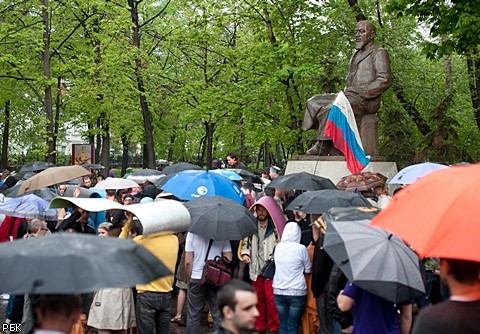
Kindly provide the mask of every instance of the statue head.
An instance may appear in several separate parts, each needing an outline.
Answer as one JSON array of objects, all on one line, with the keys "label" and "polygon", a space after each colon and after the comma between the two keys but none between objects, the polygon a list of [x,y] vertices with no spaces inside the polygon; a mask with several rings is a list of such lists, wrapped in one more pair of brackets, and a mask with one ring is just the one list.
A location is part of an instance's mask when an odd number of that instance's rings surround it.
[{"label": "statue head", "polygon": [[356,26],[355,32],[356,42],[355,48],[356,50],[360,50],[366,46],[372,43],[374,43],[374,39],[376,34],[376,29],[374,25],[370,22],[365,20],[361,21],[359,21]]}]

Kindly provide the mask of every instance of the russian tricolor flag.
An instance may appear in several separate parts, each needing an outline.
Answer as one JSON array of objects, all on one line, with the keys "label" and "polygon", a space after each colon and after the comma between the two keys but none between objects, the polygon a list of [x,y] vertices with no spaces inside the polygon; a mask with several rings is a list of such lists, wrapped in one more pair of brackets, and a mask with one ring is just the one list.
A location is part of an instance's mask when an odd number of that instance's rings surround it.
[{"label": "russian tricolor flag", "polygon": [[370,160],[365,154],[361,141],[354,115],[350,103],[342,91],[338,93],[338,94],[329,113],[324,133],[324,135],[330,137],[333,141],[334,146],[342,152],[346,156],[347,167],[352,174],[360,173],[368,164]]}]

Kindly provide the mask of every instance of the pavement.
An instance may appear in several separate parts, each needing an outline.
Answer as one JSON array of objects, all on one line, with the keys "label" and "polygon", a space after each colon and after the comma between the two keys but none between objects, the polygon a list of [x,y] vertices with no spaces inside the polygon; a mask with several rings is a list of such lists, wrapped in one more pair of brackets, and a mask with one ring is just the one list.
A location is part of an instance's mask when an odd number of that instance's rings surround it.
[{"label": "pavement", "polygon": [[[0,299],[0,329],[1,331],[1,326],[5,321],[5,313],[8,300]],[[210,333],[214,330],[208,327],[207,314],[208,313],[204,312],[201,321],[201,329],[200,333]],[[170,330],[171,334],[186,334],[186,327],[182,327],[175,323],[170,323]],[[171,307],[172,319],[176,312],[176,306],[177,300],[174,296],[172,299]],[[184,318],[186,315],[185,313],[186,307],[184,308]]]}]

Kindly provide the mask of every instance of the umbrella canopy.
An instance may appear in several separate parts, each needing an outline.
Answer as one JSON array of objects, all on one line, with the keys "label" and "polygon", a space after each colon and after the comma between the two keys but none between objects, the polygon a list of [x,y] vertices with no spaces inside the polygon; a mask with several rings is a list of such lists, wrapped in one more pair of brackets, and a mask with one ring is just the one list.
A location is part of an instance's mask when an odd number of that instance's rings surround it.
[{"label": "umbrella canopy", "polygon": [[215,170],[211,170],[211,172],[218,174],[227,178],[233,181],[242,181],[243,179],[243,177],[241,176],[236,172],[231,169],[213,169]]},{"label": "umbrella canopy", "polygon": [[452,167],[429,174],[405,188],[394,196],[388,207],[372,220],[372,225],[381,227],[399,236],[412,246],[421,257],[440,257],[480,262],[480,244],[479,240],[480,228],[478,192],[480,188],[480,165],[476,165]]},{"label": "umbrella canopy", "polygon": [[105,167],[103,165],[99,164],[82,164],[81,166],[87,169],[104,169]]},{"label": "umbrella canopy", "polygon": [[367,172],[363,172],[342,177],[337,184],[337,188],[340,190],[353,192],[354,191],[367,191],[370,189],[380,186],[384,186],[387,179],[387,177],[379,173]]},{"label": "umbrella canopy", "polygon": [[164,176],[166,174],[165,173],[154,169],[150,169],[146,168],[146,169],[137,170],[126,177],[126,179],[131,180],[140,184],[145,183],[143,182],[149,181],[153,183]]},{"label": "umbrella canopy", "polygon": [[150,282],[158,278],[172,274],[156,257],[143,247],[128,239],[105,238],[77,233],[57,233],[47,236],[31,238],[0,244],[0,284],[2,291],[14,294],[34,293],[41,294],[59,293],[57,294],[92,292],[100,288],[115,287],[127,287]]},{"label": "umbrella canopy", "polygon": [[325,190],[309,191],[305,192],[296,197],[288,206],[287,209],[301,211],[310,214],[321,214],[329,209],[333,207],[350,207],[352,206],[367,207],[371,206],[370,202],[360,194],[331,189],[323,189]]},{"label": "umbrella canopy", "polygon": [[261,177],[247,170],[241,169],[233,168],[229,170],[231,170],[234,171],[240,175],[243,179],[245,181],[253,183],[261,184],[265,183],[264,182]]},{"label": "umbrella canopy", "polygon": [[272,180],[272,182],[267,185],[267,187],[274,188],[290,189],[303,190],[310,190],[333,189],[337,189],[330,179],[315,175],[305,172],[296,173],[285,175],[280,176]]},{"label": "umbrella canopy", "polygon": [[382,298],[395,303],[402,303],[421,296],[425,294],[425,287],[419,265],[419,257],[402,240],[382,229],[370,226],[368,220],[361,221],[343,221],[327,222],[327,230],[323,246],[325,251],[339,267],[348,279],[357,286]]},{"label": "umbrella canopy", "polygon": [[202,168],[201,167],[190,163],[181,162],[166,167],[161,171],[165,174],[171,174],[180,172],[188,170],[202,170]]},{"label": "umbrella canopy", "polygon": [[18,195],[28,192],[56,184],[61,183],[77,178],[88,175],[91,173],[86,169],[78,165],[71,166],[51,167],[41,172],[22,182],[18,191]]},{"label": "umbrella canopy", "polygon": [[162,176],[154,182],[154,184],[156,187],[160,187],[162,186],[176,174],[167,174],[169,175],[164,175]]},{"label": "umbrella canopy", "polygon": [[[49,201],[55,197],[57,196],[57,195],[53,189],[48,188],[44,188],[38,189],[33,191],[28,194],[32,194],[36,196],[45,200]],[[21,183],[17,183],[16,185],[11,188],[7,189],[4,193],[7,198],[14,198],[18,196],[18,191],[20,187]]]},{"label": "umbrella canopy", "polygon": [[55,166],[54,164],[49,162],[45,162],[35,161],[36,162],[31,162],[26,164],[22,166],[19,172],[19,173],[36,172],[42,171],[50,167],[54,167]]},{"label": "umbrella canopy", "polygon": [[389,183],[390,184],[410,184],[414,182],[418,179],[434,171],[442,169],[449,168],[450,167],[445,165],[434,163],[426,162],[424,163],[416,164],[404,168],[395,175]]},{"label": "umbrella canopy", "polygon": [[245,196],[239,186],[232,181],[222,176],[209,171],[184,171],[174,175],[160,188],[163,190],[171,193],[182,200],[192,200],[201,196],[220,196],[232,199],[243,205]]},{"label": "umbrella canopy", "polygon": [[23,218],[39,218],[44,220],[55,221],[57,220],[57,210],[53,209],[48,209],[49,201],[41,198],[33,194],[28,194],[20,197],[10,198],[7,197],[3,203],[0,203],[0,213],[6,215]]},{"label": "umbrella canopy", "polygon": [[108,178],[99,182],[92,188],[97,189],[125,189],[137,187],[140,186],[135,181],[127,179],[106,177]]},{"label": "umbrella canopy", "polygon": [[190,232],[203,236],[207,239],[217,240],[241,240],[246,237],[252,235],[257,229],[256,219],[250,211],[243,206],[232,200],[217,196],[211,197],[201,197],[184,204],[190,213],[191,219]]}]

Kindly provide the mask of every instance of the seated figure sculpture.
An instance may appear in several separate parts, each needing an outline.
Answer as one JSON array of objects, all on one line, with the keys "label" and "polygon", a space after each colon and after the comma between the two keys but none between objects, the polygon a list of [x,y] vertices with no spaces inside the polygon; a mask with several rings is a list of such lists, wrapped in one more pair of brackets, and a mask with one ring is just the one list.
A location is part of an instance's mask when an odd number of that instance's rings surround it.
[{"label": "seated figure sculpture", "polygon": [[[355,35],[356,39],[355,52],[351,58],[344,93],[350,103],[354,113],[357,125],[366,155],[379,156],[378,143],[378,118],[376,114],[380,107],[381,94],[387,90],[392,84],[392,76],[390,68],[390,61],[387,51],[374,43],[376,32],[375,26],[370,21],[361,21],[356,24]],[[308,99],[302,129],[305,131],[311,129],[317,129],[317,143],[306,152],[310,155],[338,155],[339,151],[335,149],[329,137],[324,136],[324,131],[329,112],[337,94],[321,94]]]}]

